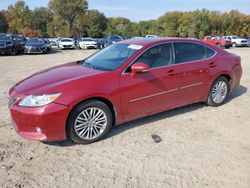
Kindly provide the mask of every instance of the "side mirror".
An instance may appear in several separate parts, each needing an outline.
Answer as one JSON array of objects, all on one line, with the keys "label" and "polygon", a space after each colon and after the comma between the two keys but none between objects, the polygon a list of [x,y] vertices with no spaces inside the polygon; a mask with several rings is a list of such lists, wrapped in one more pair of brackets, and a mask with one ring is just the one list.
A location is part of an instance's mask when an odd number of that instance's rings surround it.
[{"label": "side mirror", "polygon": [[134,63],[131,67],[131,75],[134,76],[135,76],[136,73],[140,73],[147,72],[149,69],[150,68],[149,65],[146,64],[141,62],[138,62]]}]

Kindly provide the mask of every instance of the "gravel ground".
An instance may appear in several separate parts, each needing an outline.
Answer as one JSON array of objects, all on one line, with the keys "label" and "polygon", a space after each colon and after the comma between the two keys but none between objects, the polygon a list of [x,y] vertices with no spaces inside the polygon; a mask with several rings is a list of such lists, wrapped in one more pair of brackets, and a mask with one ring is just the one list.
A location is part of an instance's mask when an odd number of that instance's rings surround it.
[{"label": "gravel ground", "polygon": [[[32,55],[0,56],[0,187],[120,187],[165,187],[188,187],[192,188],[199,187],[235,187],[250,188],[250,95],[248,91],[250,84],[250,48],[236,48],[228,51],[242,56],[243,75],[241,85],[230,95],[226,104],[217,108],[209,107],[203,104],[196,104],[169,111],[121,125],[113,129],[105,140],[88,145],[76,145],[69,141],[60,142],[47,144],[23,139],[17,135],[12,127],[7,106],[8,89],[18,81],[42,69],[72,61],[81,59],[93,53],[95,50],[75,50],[56,52],[44,55]],[[161,142],[155,143],[151,137],[152,133],[161,136]]]}]

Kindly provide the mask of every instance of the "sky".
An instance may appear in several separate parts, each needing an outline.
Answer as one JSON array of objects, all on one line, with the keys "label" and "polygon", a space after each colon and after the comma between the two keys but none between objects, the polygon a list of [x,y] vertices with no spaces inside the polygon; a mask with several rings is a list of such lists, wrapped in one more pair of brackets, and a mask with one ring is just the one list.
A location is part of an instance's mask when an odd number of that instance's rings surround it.
[{"label": "sky", "polygon": [[[106,17],[115,17],[119,16],[128,18],[132,21],[137,22],[141,20],[157,19],[158,17],[162,16],[165,12],[170,11],[178,10],[179,11],[190,11],[205,8],[209,10],[217,10],[223,12],[227,12],[233,9],[236,9],[246,14],[250,14],[250,0],[197,0],[88,0],[89,5],[89,9],[96,9],[104,13]],[[49,0],[25,0],[26,4],[32,9],[36,7],[47,6]],[[0,0],[0,10],[5,9],[11,4],[15,3],[18,0]]]}]

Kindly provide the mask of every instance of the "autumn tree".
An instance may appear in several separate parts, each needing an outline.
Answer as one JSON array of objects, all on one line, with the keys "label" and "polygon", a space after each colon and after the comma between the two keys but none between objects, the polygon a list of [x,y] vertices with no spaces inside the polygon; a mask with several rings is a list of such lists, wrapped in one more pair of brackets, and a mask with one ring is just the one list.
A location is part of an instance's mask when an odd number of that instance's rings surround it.
[{"label": "autumn tree", "polygon": [[5,18],[7,22],[9,27],[8,31],[11,32],[16,33],[20,32],[23,28],[28,28],[30,27],[31,17],[31,11],[24,1],[18,1],[13,5],[8,6],[8,9],[4,12]]}]

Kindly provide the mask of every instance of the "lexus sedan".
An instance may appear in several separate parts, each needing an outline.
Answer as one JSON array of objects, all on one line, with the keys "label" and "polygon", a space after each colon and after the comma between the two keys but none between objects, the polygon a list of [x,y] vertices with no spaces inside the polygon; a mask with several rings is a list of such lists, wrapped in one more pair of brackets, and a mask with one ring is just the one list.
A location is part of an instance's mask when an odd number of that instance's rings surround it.
[{"label": "lexus sedan", "polygon": [[199,102],[205,102],[209,105],[216,107],[224,103],[229,93],[239,85],[242,72],[241,63],[241,58],[215,46],[197,40],[177,39],[148,39],[128,40],[113,44],[103,49],[83,60],[62,65],[39,72],[18,83],[9,90],[9,107],[16,132],[24,138],[42,141],[57,141],[69,138],[78,143],[86,144],[94,142],[104,137],[112,126],[153,114],[186,105]]},{"label": "lexus sedan", "polygon": [[28,40],[25,45],[24,49],[24,53],[29,54],[36,54],[47,53],[48,51],[47,45],[45,41],[43,40],[45,39],[34,38],[32,38]]}]

